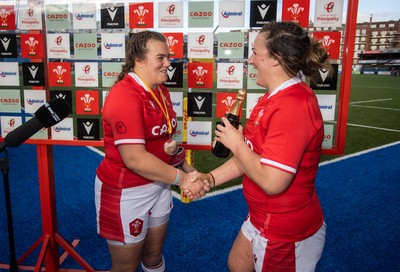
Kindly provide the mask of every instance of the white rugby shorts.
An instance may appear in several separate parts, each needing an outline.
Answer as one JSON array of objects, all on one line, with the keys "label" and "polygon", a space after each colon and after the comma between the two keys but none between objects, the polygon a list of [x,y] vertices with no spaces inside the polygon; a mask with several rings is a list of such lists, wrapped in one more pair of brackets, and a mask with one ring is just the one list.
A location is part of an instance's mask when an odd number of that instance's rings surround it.
[{"label": "white rugby shorts", "polygon": [[298,272],[310,272],[315,271],[316,265],[320,259],[324,248],[326,231],[326,224],[324,222],[320,229],[312,236],[304,240],[297,242],[284,242],[268,240],[268,239],[261,235],[260,231],[250,222],[250,216],[244,222],[241,228],[242,233],[248,240],[252,242],[252,248],[254,259],[255,272],[275,271]]},{"label": "white rugby shorts", "polygon": [[96,211],[97,231],[99,235],[105,238],[110,242],[115,241],[124,244],[136,243],[144,239],[147,233],[148,228],[156,227],[168,221],[173,206],[171,190],[170,184],[158,182],[155,182],[140,186],[121,189],[109,186],[101,182],[96,175],[95,184],[95,197]]}]

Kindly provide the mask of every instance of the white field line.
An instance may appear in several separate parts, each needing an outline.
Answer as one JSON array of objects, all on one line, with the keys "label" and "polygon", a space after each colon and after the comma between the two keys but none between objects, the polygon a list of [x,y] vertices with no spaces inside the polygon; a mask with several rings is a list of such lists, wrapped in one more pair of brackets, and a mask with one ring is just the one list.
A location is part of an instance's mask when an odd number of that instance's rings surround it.
[{"label": "white field line", "polygon": [[388,98],[384,99],[379,99],[371,100],[359,101],[351,102],[350,101],[349,106],[355,107],[359,107],[375,109],[390,110],[396,111],[400,111],[400,109],[395,108],[379,107],[375,106],[357,105],[356,104],[372,103],[376,102],[389,101],[393,100],[393,98]]},{"label": "white field line", "polygon": [[400,111],[400,109],[394,108],[390,108],[380,107],[372,106],[356,105],[351,105],[349,106],[356,107],[366,108],[377,109],[385,110],[396,111]]},{"label": "white field line", "polygon": [[369,100],[361,101],[349,102],[350,105],[358,104],[363,103],[370,103],[374,102],[389,101],[394,99],[390,98],[385,98],[387,99],[383,99]]},{"label": "white field line", "polygon": [[373,129],[386,131],[395,132],[399,132],[400,134],[400,130],[390,129],[378,127],[369,126],[356,124],[349,123],[346,125],[350,126],[361,127],[371,129]]}]

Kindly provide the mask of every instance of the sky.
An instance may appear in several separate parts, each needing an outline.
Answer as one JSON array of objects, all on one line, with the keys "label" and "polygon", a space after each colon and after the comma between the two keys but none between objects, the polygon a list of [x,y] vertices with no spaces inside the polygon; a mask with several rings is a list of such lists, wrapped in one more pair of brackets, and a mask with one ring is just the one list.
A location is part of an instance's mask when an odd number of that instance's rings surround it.
[{"label": "sky", "polygon": [[368,22],[371,14],[373,18],[373,22],[381,21],[394,20],[400,20],[400,4],[399,0],[359,0],[358,17],[358,22]]}]

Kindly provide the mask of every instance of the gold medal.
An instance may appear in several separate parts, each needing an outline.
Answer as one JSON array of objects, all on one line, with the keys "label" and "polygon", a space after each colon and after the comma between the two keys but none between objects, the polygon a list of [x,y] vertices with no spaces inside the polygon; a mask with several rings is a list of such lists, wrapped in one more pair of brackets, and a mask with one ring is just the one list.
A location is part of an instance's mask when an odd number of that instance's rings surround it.
[{"label": "gold medal", "polygon": [[173,155],[177,152],[178,146],[177,142],[174,140],[171,139],[167,140],[164,144],[164,151],[169,155]]}]

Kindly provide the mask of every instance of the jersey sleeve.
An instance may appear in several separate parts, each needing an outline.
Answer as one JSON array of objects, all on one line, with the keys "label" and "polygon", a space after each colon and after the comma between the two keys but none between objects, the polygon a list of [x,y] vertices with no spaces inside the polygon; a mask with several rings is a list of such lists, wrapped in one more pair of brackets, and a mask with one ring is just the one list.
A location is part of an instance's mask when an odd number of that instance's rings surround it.
[{"label": "jersey sleeve", "polygon": [[[117,85],[112,89],[107,97],[103,112],[103,118],[109,125],[113,132],[115,145],[127,143],[134,144],[134,143],[145,144],[144,124],[144,119],[143,100],[139,87],[132,84],[127,84],[125,83]],[[115,110],[116,107],[119,110]]]}]

